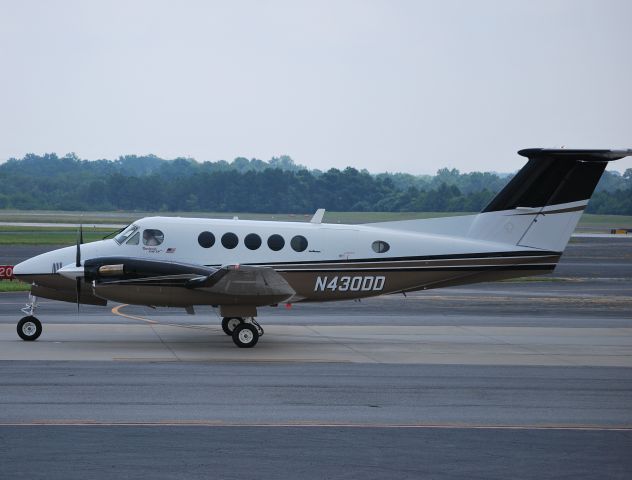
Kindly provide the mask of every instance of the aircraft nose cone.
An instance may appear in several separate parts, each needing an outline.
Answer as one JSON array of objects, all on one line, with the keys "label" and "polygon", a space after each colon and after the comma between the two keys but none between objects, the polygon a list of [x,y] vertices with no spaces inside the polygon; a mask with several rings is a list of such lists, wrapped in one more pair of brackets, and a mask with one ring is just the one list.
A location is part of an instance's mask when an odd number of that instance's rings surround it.
[{"label": "aircraft nose cone", "polygon": [[23,275],[27,275],[30,273],[34,273],[36,272],[31,272],[29,266],[30,260],[26,260],[26,261],[21,262],[14,266],[13,269],[13,274],[15,277],[19,277]]}]

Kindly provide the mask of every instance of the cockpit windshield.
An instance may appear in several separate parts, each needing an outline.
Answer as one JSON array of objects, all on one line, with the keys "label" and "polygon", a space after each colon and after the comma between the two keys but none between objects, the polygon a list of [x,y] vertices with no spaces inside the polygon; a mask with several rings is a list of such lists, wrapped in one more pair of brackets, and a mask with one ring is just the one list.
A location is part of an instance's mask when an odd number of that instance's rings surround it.
[{"label": "cockpit windshield", "polygon": [[131,224],[117,236],[113,239],[119,244],[122,244],[132,235],[138,230],[138,226]]}]

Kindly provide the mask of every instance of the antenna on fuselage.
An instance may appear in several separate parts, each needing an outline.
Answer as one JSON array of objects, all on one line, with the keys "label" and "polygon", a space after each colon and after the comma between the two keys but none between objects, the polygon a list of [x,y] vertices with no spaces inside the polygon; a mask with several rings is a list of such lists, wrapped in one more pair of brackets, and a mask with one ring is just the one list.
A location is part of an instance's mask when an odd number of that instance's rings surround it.
[{"label": "antenna on fuselage", "polygon": [[317,209],[317,210],[310,221],[310,223],[315,224],[321,224],[326,210],[323,208],[319,209]]}]

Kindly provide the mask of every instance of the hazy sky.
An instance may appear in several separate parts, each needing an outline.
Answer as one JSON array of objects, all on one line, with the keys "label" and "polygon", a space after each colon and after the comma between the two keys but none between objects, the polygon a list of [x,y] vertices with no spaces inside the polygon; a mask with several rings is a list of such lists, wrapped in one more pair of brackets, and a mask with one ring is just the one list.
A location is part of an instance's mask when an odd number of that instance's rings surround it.
[{"label": "hazy sky", "polygon": [[[0,1],[0,161],[27,153],[74,152],[85,158],[115,158],[119,155],[153,153],[162,157],[191,156],[201,161],[250,157],[265,159],[284,154],[311,168],[355,166],[373,171],[432,173],[444,166],[468,170],[514,171],[524,163],[515,153],[519,148],[545,146],[632,148],[632,1],[508,1],[341,1],[66,1]],[[619,171],[632,166],[631,159],[612,166]]]}]

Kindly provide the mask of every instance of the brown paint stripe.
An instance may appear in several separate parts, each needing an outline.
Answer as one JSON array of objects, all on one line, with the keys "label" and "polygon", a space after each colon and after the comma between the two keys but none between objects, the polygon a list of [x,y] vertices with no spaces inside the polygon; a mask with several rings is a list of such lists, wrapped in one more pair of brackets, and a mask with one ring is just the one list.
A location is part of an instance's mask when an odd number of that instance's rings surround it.
[{"label": "brown paint stripe", "polygon": [[[504,251],[498,252],[484,252],[420,256],[388,257],[390,256],[374,256],[369,258],[335,259],[310,261],[286,262],[248,263],[247,265],[255,266],[278,267],[312,265],[328,264],[363,263],[374,263],[408,261],[437,261],[491,259],[500,258],[521,258],[555,256],[561,256],[562,252],[543,250],[533,250]],[[208,267],[217,267],[221,265],[204,265]]]},{"label": "brown paint stripe", "polygon": [[280,271],[307,270],[349,270],[369,268],[377,269],[404,268],[439,268],[463,266],[472,267],[480,266],[484,267],[495,266],[512,266],[557,263],[562,255],[543,255],[535,257],[512,257],[490,258],[477,258],[442,260],[403,260],[390,262],[386,260],[378,262],[354,262],[287,265],[270,265],[271,268]]},{"label": "brown paint stripe", "polygon": [[283,273],[308,273],[313,272],[321,274],[348,274],[354,272],[361,272],[359,273],[372,272],[374,273],[381,272],[387,273],[392,272],[428,272],[439,271],[446,272],[455,271],[457,272],[462,271],[472,273],[494,271],[502,272],[526,270],[535,270],[540,271],[553,269],[557,263],[534,263],[532,264],[490,265],[466,265],[444,266],[419,266],[397,267],[383,267],[383,266],[367,268],[356,267],[342,268],[329,268],[279,269],[278,272]]}]

